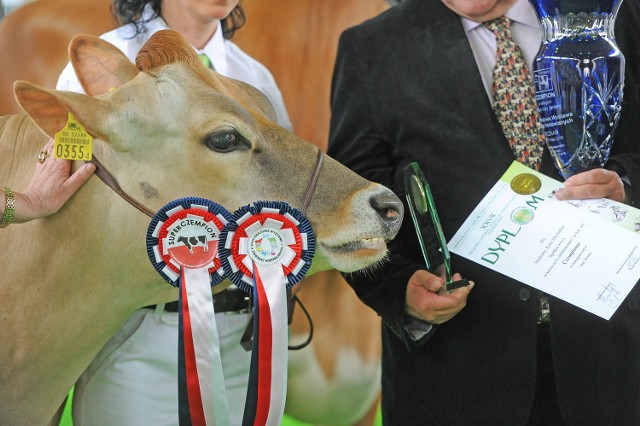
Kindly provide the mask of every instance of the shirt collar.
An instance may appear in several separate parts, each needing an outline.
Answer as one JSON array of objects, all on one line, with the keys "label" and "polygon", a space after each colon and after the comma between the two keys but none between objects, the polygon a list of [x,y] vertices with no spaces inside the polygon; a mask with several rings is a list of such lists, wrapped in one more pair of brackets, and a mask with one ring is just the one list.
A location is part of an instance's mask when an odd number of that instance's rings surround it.
[{"label": "shirt collar", "polygon": [[218,26],[213,36],[201,51],[197,52],[206,54],[210,59],[216,72],[217,72],[226,76],[228,67],[227,60],[225,39],[224,39],[222,27],[220,22],[218,22]]},{"label": "shirt collar", "polygon": [[[530,27],[539,28],[539,23],[535,12],[527,0],[517,0],[514,4],[505,14],[511,20]],[[460,17],[465,32],[467,34],[483,24],[480,22],[474,21],[467,18]]]}]

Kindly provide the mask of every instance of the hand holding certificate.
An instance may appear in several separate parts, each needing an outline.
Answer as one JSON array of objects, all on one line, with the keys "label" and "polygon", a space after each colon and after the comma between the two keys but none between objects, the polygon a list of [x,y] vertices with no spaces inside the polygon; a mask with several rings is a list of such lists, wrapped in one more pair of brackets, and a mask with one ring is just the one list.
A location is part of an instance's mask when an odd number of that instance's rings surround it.
[{"label": "hand holding certificate", "polygon": [[515,161],[467,219],[448,244],[448,250],[561,299],[606,319],[610,318],[640,278],[640,234],[640,210],[606,199],[571,201],[559,201],[553,197],[554,191],[562,187],[561,183],[519,164]]}]

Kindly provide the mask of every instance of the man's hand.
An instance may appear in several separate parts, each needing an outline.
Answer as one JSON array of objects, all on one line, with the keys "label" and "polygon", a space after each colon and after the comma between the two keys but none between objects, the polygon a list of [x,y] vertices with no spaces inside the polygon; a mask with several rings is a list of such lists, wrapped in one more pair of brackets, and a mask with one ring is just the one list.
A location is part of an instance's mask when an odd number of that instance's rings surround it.
[{"label": "man's hand", "polygon": [[559,189],[555,194],[557,200],[571,200],[601,198],[605,198],[629,204],[630,200],[625,197],[625,191],[623,182],[617,173],[603,168],[598,168],[579,173],[568,178],[564,183],[564,188]]},{"label": "man's hand", "polygon": [[[434,324],[441,324],[451,319],[466,306],[466,301],[470,291],[474,284],[471,280],[468,286],[441,295],[435,294],[445,283],[443,268],[441,266],[438,271],[442,276],[435,275],[425,270],[418,270],[411,277],[408,284],[406,292],[406,311],[408,315],[425,321]],[[457,273],[452,277],[454,281],[461,279],[461,275]]]}]

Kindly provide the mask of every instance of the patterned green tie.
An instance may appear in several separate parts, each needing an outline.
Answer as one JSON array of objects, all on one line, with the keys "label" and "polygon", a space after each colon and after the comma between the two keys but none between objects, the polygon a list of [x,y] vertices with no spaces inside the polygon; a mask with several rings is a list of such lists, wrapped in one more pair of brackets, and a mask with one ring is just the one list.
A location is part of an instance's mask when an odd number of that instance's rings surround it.
[{"label": "patterned green tie", "polygon": [[541,126],[538,121],[537,109],[532,78],[518,46],[512,39],[510,27],[511,21],[503,16],[483,24],[495,34],[497,46],[496,61],[493,77],[493,84],[494,100],[493,107],[516,158],[520,162],[534,169],[539,169],[545,141]]},{"label": "patterned green tie", "polygon": [[208,68],[212,69],[213,70],[214,68],[212,63],[210,59],[206,54],[203,53],[198,55],[203,64]]}]

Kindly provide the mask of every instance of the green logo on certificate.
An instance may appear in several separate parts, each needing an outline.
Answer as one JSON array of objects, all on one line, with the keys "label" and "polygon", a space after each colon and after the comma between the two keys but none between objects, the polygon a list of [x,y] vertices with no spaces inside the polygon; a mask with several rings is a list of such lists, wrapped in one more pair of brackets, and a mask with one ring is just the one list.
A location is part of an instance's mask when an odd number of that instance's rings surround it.
[{"label": "green logo on certificate", "polygon": [[520,225],[525,225],[532,221],[534,215],[533,211],[525,207],[521,207],[514,210],[511,214],[511,218],[513,222]]},{"label": "green logo on certificate", "polygon": [[528,173],[521,173],[523,174],[516,175],[511,181],[510,185],[512,190],[518,194],[523,195],[528,195],[536,193],[541,187],[541,180],[536,176],[532,174]]}]

